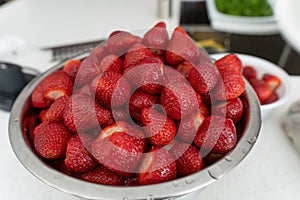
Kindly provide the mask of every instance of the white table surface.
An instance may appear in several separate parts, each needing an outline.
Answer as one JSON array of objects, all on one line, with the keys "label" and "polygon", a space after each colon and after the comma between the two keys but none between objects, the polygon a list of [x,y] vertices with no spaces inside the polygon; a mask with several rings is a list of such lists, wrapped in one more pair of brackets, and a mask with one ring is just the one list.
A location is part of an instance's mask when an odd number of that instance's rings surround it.
[{"label": "white table surface", "polygon": [[[90,0],[88,6],[83,4],[84,0],[16,0],[0,8],[0,48],[1,44],[1,34],[11,33],[28,44],[35,46],[27,54],[19,55],[12,59],[16,62],[25,63],[43,71],[50,67],[49,56],[42,55],[38,48],[46,46],[83,41],[102,38],[112,31],[120,27],[129,30],[153,25],[158,19],[156,13],[156,0],[130,0],[125,3],[121,0],[108,1],[100,0]],[[289,102],[271,117],[263,122],[261,134],[254,148],[246,159],[234,170],[220,180],[196,194],[189,199],[230,200],[251,200],[255,199],[274,200],[291,200],[300,199],[300,160],[291,143],[282,131],[280,123],[285,111],[294,101],[300,99],[300,94],[296,89],[300,82],[300,77],[292,76],[291,80],[293,87],[292,97]],[[8,136],[8,125],[9,113],[0,110],[0,156],[1,160],[0,171],[0,200],[39,200],[43,199],[62,200],[75,200],[78,199],[51,188],[40,181],[28,172],[17,159],[10,146]],[[170,27],[176,26],[176,19],[166,20]],[[66,6],[72,9],[67,11]],[[99,29],[93,24],[98,24]],[[89,16],[92,12],[94,17]],[[55,11],[55,15],[50,14]]]}]

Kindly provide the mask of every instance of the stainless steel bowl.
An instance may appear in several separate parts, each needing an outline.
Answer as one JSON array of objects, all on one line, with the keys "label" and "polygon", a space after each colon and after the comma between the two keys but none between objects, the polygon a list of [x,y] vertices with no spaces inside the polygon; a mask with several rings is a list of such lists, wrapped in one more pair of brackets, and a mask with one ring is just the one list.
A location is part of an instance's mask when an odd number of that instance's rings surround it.
[{"label": "stainless steel bowl", "polygon": [[[138,199],[146,199],[150,200],[159,199],[176,199],[201,189],[216,181],[233,169],[245,158],[255,144],[260,131],[261,123],[261,115],[258,100],[252,88],[247,84],[245,93],[243,94],[246,100],[246,114],[244,124],[244,129],[240,138],[235,148],[225,156],[215,163],[192,175],[164,183],[142,186],[123,187],[102,185],[86,182],[66,175],[46,164],[35,154],[28,141],[26,134],[22,133],[22,122],[31,105],[30,96],[36,85],[48,75],[63,66],[62,62],[41,75],[37,77],[25,87],[15,102],[11,114],[9,122],[9,136],[12,148],[20,161],[32,174],[45,183],[52,187],[64,192],[84,199],[102,200],[117,199],[127,200]],[[87,53],[76,58],[81,59],[87,57]]]}]

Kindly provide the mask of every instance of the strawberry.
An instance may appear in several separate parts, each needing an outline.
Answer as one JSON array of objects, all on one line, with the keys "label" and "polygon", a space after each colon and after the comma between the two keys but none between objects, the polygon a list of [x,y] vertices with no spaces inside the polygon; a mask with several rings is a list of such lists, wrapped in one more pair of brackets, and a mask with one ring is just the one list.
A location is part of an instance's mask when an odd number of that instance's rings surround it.
[{"label": "strawberry", "polygon": [[164,72],[164,78],[165,82],[182,83],[188,83],[185,77],[181,72],[177,70],[172,67],[170,67],[166,65],[165,65],[163,70]]},{"label": "strawberry", "polygon": [[180,121],[180,124],[178,129],[178,133],[176,137],[178,137],[178,140],[188,143],[192,143],[196,134],[198,129],[202,123],[204,121],[205,117],[201,112],[196,112],[189,116],[188,116]]},{"label": "strawberry", "polygon": [[159,183],[169,181],[175,179],[176,177],[177,170],[176,169],[176,163],[175,163],[173,158],[172,157],[167,151],[162,148],[156,147],[157,148],[152,148],[148,153],[144,154],[141,163],[139,167],[137,176],[139,185],[146,185]]},{"label": "strawberry", "polygon": [[147,57],[138,61],[133,65],[125,70],[125,75],[126,79],[127,79],[137,87],[140,87],[140,89],[150,94],[156,94],[160,92],[161,90],[161,83],[163,79],[163,68],[164,70],[163,64],[159,58],[152,56],[151,57]]},{"label": "strawberry", "polygon": [[91,83],[94,78],[100,74],[100,69],[98,69],[98,64],[93,60],[94,59],[90,56],[83,60],[81,65],[77,73],[76,80],[75,78],[74,84],[74,88],[78,88]]},{"label": "strawberry", "polygon": [[63,118],[65,107],[68,97],[64,96],[59,98],[54,102],[53,103],[45,114],[45,119],[50,122],[63,122]]},{"label": "strawberry", "polygon": [[219,70],[220,72],[225,71],[235,72],[239,74],[243,73],[242,72],[242,63],[240,59],[239,59],[237,55],[233,54],[227,54],[227,55],[219,59],[215,62],[215,64]]},{"label": "strawberry", "polygon": [[200,150],[190,144],[184,143],[176,143],[169,152],[173,157],[175,159],[177,171],[177,176],[179,177],[183,177],[189,175],[198,171],[202,169],[204,163],[199,151]]},{"label": "strawberry", "polygon": [[71,136],[71,134],[67,128],[63,125],[60,123],[52,123],[44,122],[35,128],[34,133],[34,146],[37,153],[41,156],[46,159],[56,159],[64,157],[67,145],[67,143]]},{"label": "strawberry", "polygon": [[115,72],[121,74],[123,73],[123,63],[122,59],[112,54],[109,55],[103,58],[98,67],[102,73],[103,72],[110,71]]},{"label": "strawberry", "polygon": [[87,84],[83,86],[74,93],[77,94],[85,94],[89,96],[94,97],[91,95],[95,95],[92,93],[93,90],[90,84]]},{"label": "strawberry", "polygon": [[140,43],[137,43],[132,46],[125,55],[124,60],[124,69],[126,69],[134,65],[139,61],[147,57],[152,56],[153,56],[152,53],[147,47]]},{"label": "strawberry", "polygon": [[50,100],[50,101],[54,101],[60,97],[65,96],[69,96],[72,94],[73,90],[73,82],[69,75],[65,72],[61,70],[58,70],[47,76],[43,81],[44,82],[43,93],[44,97]]},{"label": "strawberry", "polygon": [[145,133],[148,138],[148,140],[152,145],[157,146],[164,146],[168,144],[175,137],[176,133],[176,126],[173,120],[172,120],[168,118],[164,115],[160,113],[153,108],[146,107],[142,110],[141,115],[142,123],[144,127]]},{"label": "strawberry", "polygon": [[30,144],[31,143],[30,140],[33,141],[34,139],[34,130],[37,125],[38,125],[39,121],[38,116],[33,114],[30,114],[25,116],[22,124],[22,130],[23,134],[27,134],[28,137],[23,137],[27,139],[29,137],[28,143]]},{"label": "strawberry", "polygon": [[213,106],[212,109],[212,113],[213,115],[217,115],[232,119],[234,123],[238,123],[242,116],[244,111],[244,107],[242,102],[240,98],[235,98],[218,104]]},{"label": "strawberry", "polygon": [[199,107],[199,112],[205,117],[209,116],[210,115],[210,111],[206,104],[202,103]]},{"label": "strawberry", "polygon": [[126,79],[121,77],[123,76],[122,75],[114,72],[105,72],[104,74],[99,76],[95,78],[91,85],[95,93],[96,98],[100,104],[107,108],[113,108],[118,107],[122,105],[126,102],[128,101],[130,93],[130,86]]},{"label": "strawberry", "polygon": [[172,66],[174,66],[179,63],[186,60],[187,61],[191,63],[196,64],[199,62],[199,50],[196,44],[195,43],[189,36],[182,27],[176,27],[174,31],[173,32],[166,51],[166,61]]},{"label": "strawberry", "polygon": [[271,88],[269,87],[268,83],[262,80],[255,79],[251,79],[250,82],[251,85],[255,91],[261,104],[264,104],[271,96],[273,92]]},{"label": "strawberry", "polygon": [[125,182],[123,178],[109,170],[104,167],[99,167],[95,169],[81,175],[80,177],[81,179],[89,182],[101,184],[106,185],[122,186],[125,185]]},{"label": "strawberry", "polygon": [[69,130],[73,132],[86,131],[96,128],[100,126],[105,126],[113,121],[112,114],[109,110],[107,110],[101,106],[93,99],[89,96],[82,94],[78,94],[70,97],[66,105],[63,118],[64,119],[64,123],[69,129]]},{"label": "strawberry", "polygon": [[210,151],[214,153],[225,153],[231,150],[235,147],[237,141],[237,137],[235,125],[231,119],[222,117],[220,116],[213,115],[206,118],[205,119],[200,126],[197,132],[196,136],[194,140],[195,145],[203,150]]},{"label": "strawberry", "polygon": [[269,104],[274,102],[278,100],[279,98],[278,94],[274,91],[273,90],[272,94],[269,99],[268,99],[263,103],[265,104]]},{"label": "strawberry", "polygon": [[220,76],[218,71],[216,67],[212,64],[201,64],[196,67],[192,68],[191,67],[188,77],[188,79],[193,88],[199,93],[201,94],[205,94],[208,93],[214,89],[220,79]]},{"label": "strawberry", "polygon": [[243,68],[242,75],[249,81],[252,79],[256,79],[257,77],[257,72],[255,68],[251,66],[244,66]]},{"label": "strawberry", "polygon": [[169,117],[176,120],[179,120],[185,116],[186,116],[197,110],[198,106],[198,102],[195,91],[194,91],[192,87],[184,83],[169,83],[164,87],[163,88],[161,94],[160,103],[164,108],[165,109],[168,116]]},{"label": "strawberry", "polygon": [[163,22],[158,22],[155,26],[146,33],[143,38],[143,44],[147,47],[151,49],[152,53],[159,55],[164,55],[164,53],[167,47],[169,38],[168,35],[166,28],[166,24]]},{"label": "strawberry", "polygon": [[129,101],[129,111],[132,117],[138,121],[141,121],[141,113],[142,109],[146,107],[150,107],[155,104],[158,104],[159,102],[159,97],[157,96],[152,95],[139,90],[138,90],[134,92]]},{"label": "strawberry", "polygon": [[266,73],[267,74],[264,74],[262,79],[268,84],[272,91],[273,89],[273,91],[276,90],[281,84],[281,82],[280,78],[275,75],[270,74]]},{"label": "strawberry", "polygon": [[43,81],[41,81],[35,88],[32,93],[31,96],[31,100],[33,107],[38,108],[44,108],[49,107],[52,103],[53,102],[46,98],[45,98],[44,94],[43,96],[45,82]]},{"label": "strawberry", "polygon": [[67,169],[68,170],[75,173],[84,173],[96,167],[97,163],[95,159],[93,158],[88,149],[89,149],[91,144],[93,140],[93,138],[87,134],[76,134],[72,136],[68,142],[66,152],[66,156],[64,161]]},{"label": "strawberry", "polygon": [[133,177],[125,179],[125,186],[138,186],[138,178],[136,177]]},{"label": "strawberry", "polygon": [[119,107],[119,108],[112,109],[112,111],[113,117],[115,121],[127,121],[125,120],[129,119],[130,115],[127,110],[123,107]]},{"label": "strawberry", "polygon": [[93,156],[98,160],[98,162],[111,170],[116,173],[124,177],[131,177],[135,171],[138,164],[143,153],[146,148],[146,143],[143,132],[137,128],[133,126],[131,126],[124,122],[118,121],[118,122],[109,126],[102,130],[102,131],[98,137],[93,143],[91,148]]},{"label": "strawberry", "polygon": [[214,95],[216,99],[221,100],[228,100],[236,98],[240,96],[244,91],[246,87],[245,82],[243,79],[242,75],[238,73],[236,73],[229,71],[223,70],[225,71],[221,71],[222,80],[220,81],[216,88]]},{"label": "strawberry", "polygon": [[70,76],[73,81],[74,81],[77,75],[79,69],[81,65],[81,61],[79,60],[73,59],[75,60],[68,60],[65,64],[63,68],[63,72],[64,71]]},{"label": "strawberry", "polygon": [[195,68],[195,65],[189,62],[185,61],[182,62],[176,65],[175,69],[179,72],[186,78],[188,78],[189,73],[192,68]]},{"label": "strawberry", "polygon": [[45,114],[46,114],[49,108],[48,108],[41,110],[39,113],[39,119],[42,123],[43,122],[47,121]]},{"label": "strawberry", "polygon": [[90,53],[88,57],[90,57],[88,58],[92,60],[90,61],[92,61],[97,65],[99,65],[102,59],[107,55],[106,48],[103,44],[100,44],[100,45],[94,48]]},{"label": "strawberry", "polygon": [[116,31],[112,34],[111,34],[107,41],[106,45],[106,49],[107,53],[117,55],[115,56],[120,56],[126,53],[131,46],[137,43],[141,43],[142,41],[143,40],[139,37],[135,36],[128,32],[122,31]]}]

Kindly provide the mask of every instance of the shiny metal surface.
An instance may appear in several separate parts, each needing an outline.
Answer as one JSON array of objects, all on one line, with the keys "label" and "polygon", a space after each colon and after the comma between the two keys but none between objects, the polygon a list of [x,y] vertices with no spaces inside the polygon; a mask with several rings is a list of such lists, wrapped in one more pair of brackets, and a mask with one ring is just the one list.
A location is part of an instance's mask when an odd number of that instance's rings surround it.
[{"label": "shiny metal surface", "polygon": [[[247,83],[246,91],[244,95],[245,99],[247,99],[245,127],[241,137],[234,150],[230,152],[222,159],[198,172],[186,177],[163,183],[145,186],[140,186],[124,187],[100,185],[87,182],[65,175],[57,170],[46,164],[33,152],[28,141],[22,132],[21,126],[23,118],[30,106],[30,102],[29,97],[36,85],[49,74],[63,66],[63,62],[55,66],[43,74],[37,77],[25,87],[15,102],[11,114],[9,122],[9,136],[12,148],[20,161],[25,167],[30,172],[39,179],[50,186],[64,192],[84,199],[97,200],[103,199],[104,200],[116,199],[129,200],[145,199],[149,200],[162,199],[175,199],[201,189],[223,177],[227,173],[236,167],[247,155],[255,144],[259,134],[261,125],[261,117],[258,100],[252,88]],[[87,54],[78,57],[75,59],[81,59],[87,56]]]}]

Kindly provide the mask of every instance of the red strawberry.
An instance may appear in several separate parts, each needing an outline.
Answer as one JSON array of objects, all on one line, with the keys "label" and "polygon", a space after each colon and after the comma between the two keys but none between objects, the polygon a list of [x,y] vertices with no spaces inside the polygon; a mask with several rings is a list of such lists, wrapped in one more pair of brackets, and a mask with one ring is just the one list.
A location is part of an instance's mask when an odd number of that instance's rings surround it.
[{"label": "red strawberry", "polygon": [[81,87],[81,88],[77,90],[75,94],[85,94],[89,96],[94,97],[92,95],[94,94],[92,92],[93,90],[90,84],[87,84]]},{"label": "red strawberry", "polygon": [[139,163],[142,154],[146,148],[146,142],[144,138],[144,134],[140,130],[135,127],[131,126],[124,122],[120,121],[103,129],[98,137],[92,145],[92,154],[98,161],[101,164],[120,175],[126,177],[130,177],[136,172],[136,168]]},{"label": "red strawberry", "polygon": [[114,72],[105,72],[104,74],[97,77],[95,79],[92,83],[92,88],[94,89],[96,97],[99,103],[108,108],[115,107],[113,108],[118,107],[122,105],[126,102],[128,101],[130,93],[130,86],[126,79],[121,77],[123,76],[122,75]]},{"label": "red strawberry", "polygon": [[269,104],[274,102],[278,100],[279,99],[278,94],[274,91],[273,90],[272,94],[269,99],[268,99],[263,103],[265,104]]},{"label": "red strawberry", "polygon": [[192,68],[191,69],[188,76],[188,79],[193,88],[199,93],[201,94],[205,94],[208,93],[213,90],[219,81],[220,79],[220,75],[216,67],[212,64],[201,64],[196,67]]},{"label": "red strawberry", "polygon": [[80,176],[81,179],[89,182],[101,184],[106,185],[122,186],[125,185],[124,179],[118,175],[109,170],[104,167],[99,167]]},{"label": "red strawberry", "polygon": [[179,177],[183,177],[189,175],[198,171],[202,169],[203,167],[203,160],[200,154],[199,149],[189,144],[185,143],[178,143],[174,145],[170,151],[170,153],[173,157],[175,159],[177,171],[177,176]]},{"label": "red strawberry", "polygon": [[164,115],[160,113],[153,108],[151,108],[147,107],[143,109],[141,113],[141,117],[145,132],[149,142],[153,145],[156,146],[163,146],[167,145],[170,141],[172,141],[176,134],[176,126],[173,120],[172,120],[168,118]]},{"label": "red strawberry", "polygon": [[213,106],[212,109],[212,113],[213,115],[217,115],[232,119],[234,123],[237,123],[241,118],[243,114],[244,108],[243,104],[240,98],[235,98],[218,104]]},{"label": "red strawberry", "polygon": [[179,72],[186,78],[188,78],[189,73],[192,68],[195,68],[195,65],[189,62],[185,61],[183,62],[182,62],[177,65],[176,65],[175,69]]},{"label": "red strawberry", "polygon": [[68,97],[64,96],[59,98],[54,102],[53,103],[48,110],[45,115],[46,120],[50,122],[63,122],[63,118],[65,107]]},{"label": "red strawberry", "polygon": [[168,34],[166,28],[166,24],[163,22],[159,22],[151,29],[144,35],[143,39],[143,43],[146,47],[150,48],[153,53],[159,55],[164,55],[164,53],[167,47],[168,43],[168,38],[169,40]]},{"label": "red strawberry", "polygon": [[47,121],[45,114],[47,113],[48,109],[48,108],[44,109],[39,112],[39,118],[41,122],[43,122]]},{"label": "red strawberry", "polygon": [[126,69],[134,65],[139,61],[147,57],[152,56],[153,56],[152,53],[147,47],[140,43],[136,43],[138,44],[135,44],[129,49],[124,58],[124,69]]},{"label": "red strawberry", "polygon": [[99,126],[105,126],[113,121],[112,114],[109,110],[107,110],[101,106],[93,99],[89,96],[82,94],[78,94],[70,97],[66,105],[64,115],[64,124],[68,127],[70,131],[74,132],[87,131],[95,128],[99,128]]},{"label": "red strawberry", "polygon": [[158,104],[159,102],[159,97],[157,96],[152,95],[139,90],[138,90],[134,92],[129,101],[129,111],[132,117],[137,120],[140,121],[141,121],[141,113],[142,109],[146,107],[150,107],[155,104]]},{"label": "red strawberry", "polygon": [[122,59],[112,54],[109,55],[103,58],[98,67],[103,72],[110,71],[115,72],[121,74],[123,73],[123,63]]},{"label": "red strawberry", "polygon": [[117,108],[113,109],[112,110],[113,117],[115,121],[126,121],[130,116],[130,115],[126,109],[122,107]]},{"label": "red strawberry", "polygon": [[236,98],[240,96],[244,91],[246,87],[245,82],[243,79],[242,75],[238,73],[234,73],[230,71],[225,71],[225,70],[221,72],[222,79],[217,86],[215,92],[214,90],[216,99],[221,100],[227,100]]},{"label": "red strawberry", "polygon": [[138,183],[141,185],[146,185],[159,183],[169,181],[175,179],[177,170],[176,169],[176,165],[173,158],[172,157],[167,151],[162,148],[155,147],[157,148],[152,148],[152,150],[144,155],[140,164],[137,176],[138,176]]},{"label": "red strawberry", "polygon": [[89,151],[90,146],[93,140],[94,139],[90,136],[86,134],[76,134],[72,136],[68,142],[66,152],[66,157],[64,161],[65,163],[66,168],[70,171],[76,173],[83,173],[88,171],[96,167],[97,163],[95,159],[92,156]]},{"label": "red strawberry", "polygon": [[65,64],[63,68],[63,72],[64,71],[70,76],[73,81],[75,80],[77,74],[81,64],[81,61],[79,60],[75,60],[76,59],[72,60],[68,60]]},{"label": "red strawberry", "polygon": [[178,132],[177,136],[180,141],[188,143],[192,143],[194,139],[198,129],[202,123],[204,121],[205,117],[201,112],[196,112],[198,113],[193,113],[193,114],[181,120],[178,130]]},{"label": "red strawberry", "polygon": [[198,106],[198,102],[195,91],[194,91],[192,87],[184,83],[169,83],[162,89],[160,102],[166,111],[167,115],[171,118],[177,120],[181,120],[181,118],[190,114],[196,110],[197,110]]},{"label": "red strawberry", "polygon": [[71,134],[67,128],[61,124],[59,123],[52,123],[44,122],[35,128],[34,133],[34,146],[37,153],[44,158],[49,159],[56,159],[64,157],[67,145],[67,143],[71,136]]},{"label": "red strawberry", "polygon": [[100,71],[97,66],[99,65],[93,60],[92,56],[88,56],[90,57],[85,58],[82,63],[78,71],[76,78],[74,82],[74,88],[79,88],[83,86],[83,85],[90,84],[94,78],[100,74]]},{"label": "red strawberry", "polygon": [[138,88],[140,87],[140,89],[150,94],[156,94],[160,92],[161,90],[161,83],[163,79],[163,73],[164,66],[162,62],[159,58],[152,56],[140,60],[130,67],[125,70],[126,74],[125,75],[126,78],[131,82]]},{"label": "red strawberry", "polygon": [[274,91],[275,90],[281,85],[281,81],[280,78],[275,75],[269,74],[268,73],[263,75],[263,80],[268,84],[271,89],[272,90]]},{"label": "red strawberry", "polygon": [[139,37],[135,36],[128,32],[122,31],[115,31],[114,33],[110,35],[109,39],[107,41],[106,45],[106,49],[107,53],[112,54],[119,56],[120,56],[126,53],[129,48],[133,45],[137,43],[141,43],[142,41],[143,40]]},{"label": "red strawberry", "polygon": [[46,98],[52,101],[54,101],[60,97],[65,96],[69,96],[72,94],[73,90],[73,82],[69,75],[65,72],[61,70],[58,70],[47,76],[43,81],[44,82],[43,89],[43,94],[45,97]]},{"label": "red strawberry", "polygon": [[182,27],[177,27],[173,32],[173,33],[169,42],[166,53],[166,62],[173,66],[185,60],[194,64],[197,64],[199,61],[199,50],[196,44],[189,36]]},{"label": "red strawberry", "polygon": [[[25,115],[22,125],[22,130],[23,134],[25,134],[30,137],[29,138],[30,140],[29,140],[28,139],[29,144],[31,143],[29,142],[31,140],[32,142],[34,139],[34,130],[37,125],[38,125],[39,121],[38,116],[33,114],[31,114],[26,116]],[[23,137],[26,138],[28,137]]]},{"label": "red strawberry", "polygon": [[168,65],[165,65],[163,70],[164,72],[164,79],[166,82],[181,83],[188,83],[184,75],[180,72],[172,67],[166,66]]},{"label": "red strawberry", "polygon": [[243,73],[242,72],[242,63],[240,59],[239,59],[237,55],[233,54],[227,54],[227,55],[219,59],[215,62],[215,64],[219,70],[220,72],[225,71],[235,72],[239,74]]},{"label": "red strawberry", "polygon": [[99,65],[102,59],[107,55],[106,48],[103,44],[100,44],[100,45],[94,48],[90,53],[88,57],[97,65]]},{"label": "red strawberry", "polygon": [[257,72],[255,68],[251,66],[245,66],[243,69],[242,75],[248,80],[248,81],[252,79],[256,79],[257,77]]},{"label": "red strawberry", "polygon": [[202,115],[206,117],[210,115],[210,111],[206,104],[202,103],[199,107],[199,111]]},{"label": "red strawberry", "polygon": [[35,88],[32,93],[31,98],[32,105],[36,108],[44,108],[49,107],[52,103],[52,101],[51,101],[44,96],[44,87],[46,83],[45,81],[41,81]]},{"label": "red strawberry", "polygon": [[262,80],[255,79],[251,79],[250,82],[250,83],[255,91],[261,104],[264,104],[271,96],[273,92],[272,90],[266,82]]},{"label": "red strawberry", "polygon": [[197,132],[196,136],[194,140],[195,145],[202,149],[203,150],[210,151],[214,153],[225,153],[231,150],[235,147],[237,141],[237,137],[235,125],[231,119],[213,115],[208,117],[207,117],[200,126]]},{"label": "red strawberry", "polygon": [[132,178],[127,178],[125,181],[125,186],[138,186],[138,178],[136,177],[130,177]]}]

